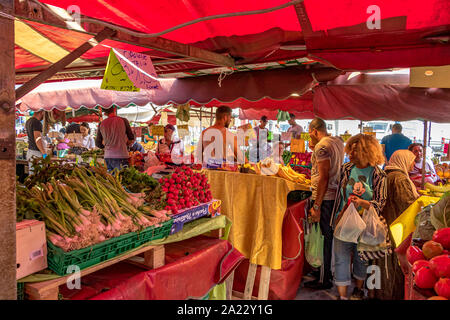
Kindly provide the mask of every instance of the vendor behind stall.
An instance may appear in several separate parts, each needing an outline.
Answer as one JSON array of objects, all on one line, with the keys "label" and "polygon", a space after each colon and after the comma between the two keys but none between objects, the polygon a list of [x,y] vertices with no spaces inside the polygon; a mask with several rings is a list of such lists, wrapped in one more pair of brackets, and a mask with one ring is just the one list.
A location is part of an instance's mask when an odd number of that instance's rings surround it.
[{"label": "vendor behind stall", "polygon": [[36,111],[30,119],[28,119],[25,125],[28,138],[28,149],[26,159],[28,161],[30,174],[32,171],[32,157],[40,158],[41,157],[45,158],[47,155],[45,150],[45,146],[43,140],[42,131],[43,129],[41,121],[43,120],[44,115],[44,111]]},{"label": "vendor behind stall", "polygon": [[91,131],[88,123],[86,122],[82,122],[84,123],[80,124],[80,131],[83,137],[82,146],[87,149],[90,150],[95,148],[95,143],[94,139],[90,134]]},{"label": "vendor behind stall", "polygon": [[[227,161],[234,162],[235,160],[242,161],[244,158],[238,147],[237,140],[237,135],[233,134],[228,128],[232,120],[232,109],[227,106],[219,106],[216,111],[216,115],[215,124],[202,132],[196,150],[196,161],[203,164],[206,168],[209,165],[221,165]],[[212,144],[213,148],[208,146]]]},{"label": "vendor behind stall", "polygon": [[[421,186],[422,177],[423,157],[423,145],[419,143],[412,143],[408,148],[409,152],[410,151],[416,156],[413,169],[409,173],[410,178],[418,188]],[[440,180],[435,170],[433,162],[427,159],[426,158],[425,177],[425,182],[435,183]]]},{"label": "vendor behind stall", "polygon": [[102,121],[99,126],[96,139],[96,146],[105,150],[104,158],[109,172],[115,169],[119,169],[123,166],[128,165],[128,146],[135,138],[127,119],[117,116],[115,106],[107,109],[103,109],[103,112],[109,117]]},{"label": "vendor behind stall", "polygon": [[157,150],[156,152],[159,154],[166,154],[178,156],[183,156],[184,147],[182,142],[175,134],[175,128],[172,124],[167,124],[164,129],[164,138],[160,139],[158,143]]}]

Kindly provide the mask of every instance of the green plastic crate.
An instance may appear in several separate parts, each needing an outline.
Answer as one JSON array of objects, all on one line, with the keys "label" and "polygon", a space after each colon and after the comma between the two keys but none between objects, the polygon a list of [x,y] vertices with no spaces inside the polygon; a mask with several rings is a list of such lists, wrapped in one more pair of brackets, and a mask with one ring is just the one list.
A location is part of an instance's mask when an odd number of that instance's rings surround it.
[{"label": "green plastic crate", "polygon": [[48,268],[62,276],[66,275],[68,266],[73,265],[78,266],[81,270],[92,266],[115,257],[126,252],[136,248],[150,241],[160,239],[168,236],[172,227],[173,221],[172,219],[163,223],[161,227],[150,227],[138,233],[134,232],[122,235],[82,249],[67,252],[47,241],[48,251]]},{"label": "green plastic crate", "polygon": [[24,283],[22,282],[17,282],[17,300],[24,300]]}]

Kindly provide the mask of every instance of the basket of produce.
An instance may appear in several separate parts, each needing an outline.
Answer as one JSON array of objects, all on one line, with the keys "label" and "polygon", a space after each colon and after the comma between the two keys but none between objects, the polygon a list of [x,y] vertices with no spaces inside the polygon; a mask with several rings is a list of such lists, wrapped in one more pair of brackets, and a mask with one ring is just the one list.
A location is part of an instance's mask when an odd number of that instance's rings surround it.
[{"label": "basket of produce", "polygon": [[162,223],[160,227],[154,226],[147,228],[140,232],[133,232],[109,239],[95,245],[80,249],[67,252],[48,241],[48,267],[59,275],[66,275],[69,266],[77,266],[81,270],[92,266],[110,259],[136,248],[150,241],[164,238],[168,236],[171,230],[173,220],[169,220]]},{"label": "basket of produce", "polygon": [[17,282],[17,300],[24,300],[25,296],[24,289],[24,283],[22,282]]},{"label": "basket of produce", "polygon": [[[105,167],[71,167],[64,165],[59,166],[49,163],[40,163],[35,166],[38,170],[36,174],[27,178],[24,186],[17,185],[17,197],[20,201],[17,208],[17,219],[30,218],[44,221],[46,225],[48,244],[48,262],[51,269],[60,274],[67,263],[79,262],[79,267],[92,265],[138,246],[151,240],[165,237],[169,234],[172,222],[166,211],[158,211],[150,204],[145,204],[145,193],[131,194],[126,191],[121,183],[118,175],[114,176],[108,173]],[[160,184],[156,180],[156,188]]]},{"label": "basket of produce", "polygon": [[406,251],[406,256],[410,273],[409,277],[411,281],[409,291],[413,290],[419,293],[423,299],[440,300],[445,300],[450,299],[450,207],[450,194],[446,194],[434,205],[423,212],[419,214],[417,228],[413,234],[411,244]]}]

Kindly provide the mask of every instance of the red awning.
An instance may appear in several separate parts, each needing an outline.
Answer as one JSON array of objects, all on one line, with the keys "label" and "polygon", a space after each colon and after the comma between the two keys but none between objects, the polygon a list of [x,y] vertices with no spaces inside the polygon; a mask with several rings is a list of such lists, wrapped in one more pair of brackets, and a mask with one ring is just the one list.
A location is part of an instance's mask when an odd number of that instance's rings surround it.
[{"label": "red awning", "polygon": [[[165,38],[220,53],[231,55],[238,64],[293,59],[307,55],[328,65],[343,69],[371,69],[450,64],[450,47],[438,37],[447,36],[450,29],[450,2],[446,0],[430,0],[426,1],[412,0],[346,0],[342,1],[326,0],[317,1],[305,0],[304,5],[312,30],[302,30],[294,5],[268,13],[216,19],[193,24],[162,35]],[[75,2],[83,15],[145,33],[155,33],[196,19],[213,15],[265,9],[285,4],[288,0],[238,0],[218,1],[214,0],[156,1],[139,0],[131,1],[115,1],[82,0]],[[66,51],[72,51],[92,36],[32,22],[26,21],[26,25],[16,32],[16,71],[33,71],[29,68],[47,66]],[[106,40],[82,56],[77,66],[104,66],[110,49],[102,45],[148,53],[157,57],[181,58],[172,55],[127,44]],[[175,63],[156,66],[158,74],[179,72],[215,67],[196,61]],[[367,9],[374,5],[379,8],[381,23],[379,29],[368,29],[367,22],[373,14]],[[72,0],[42,0],[42,2],[66,9],[74,4]],[[42,52],[41,47],[25,39],[38,39],[41,44],[55,49]],[[22,41],[17,36],[24,34]]]},{"label": "red awning", "polygon": [[[295,98],[291,98],[291,94],[297,94],[302,95],[308,92],[315,84],[311,71],[287,68],[264,71],[254,71],[235,73],[224,78],[219,85],[218,78],[214,75],[195,78],[189,78],[160,81],[161,89],[155,90],[142,90],[138,92],[123,92],[99,89],[100,81],[91,80],[86,87],[79,87],[72,89],[55,90],[54,85],[49,89],[45,89],[46,85],[31,92],[22,98],[21,110],[30,109],[34,110],[43,109],[49,110],[55,108],[63,111],[67,106],[77,110],[82,106],[92,108],[98,105],[108,107],[114,104],[122,107],[130,104],[143,105],[149,102],[158,105],[165,105],[170,103],[183,104],[190,102],[197,105],[216,106],[222,104],[227,104],[234,108],[264,108],[289,109],[300,106],[303,102],[297,103]],[[320,81],[328,81],[337,77],[342,72],[325,68],[314,72],[314,78]]]}]

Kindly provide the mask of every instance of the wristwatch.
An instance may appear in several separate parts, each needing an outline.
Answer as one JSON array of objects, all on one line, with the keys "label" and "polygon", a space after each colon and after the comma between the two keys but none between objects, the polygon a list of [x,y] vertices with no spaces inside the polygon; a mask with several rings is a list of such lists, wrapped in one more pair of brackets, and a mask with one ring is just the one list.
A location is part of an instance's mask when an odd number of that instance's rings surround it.
[{"label": "wristwatch", "polygon": [[314,210],[319,210],[320,208],[320,206],[316,204],[313,205]]}]

